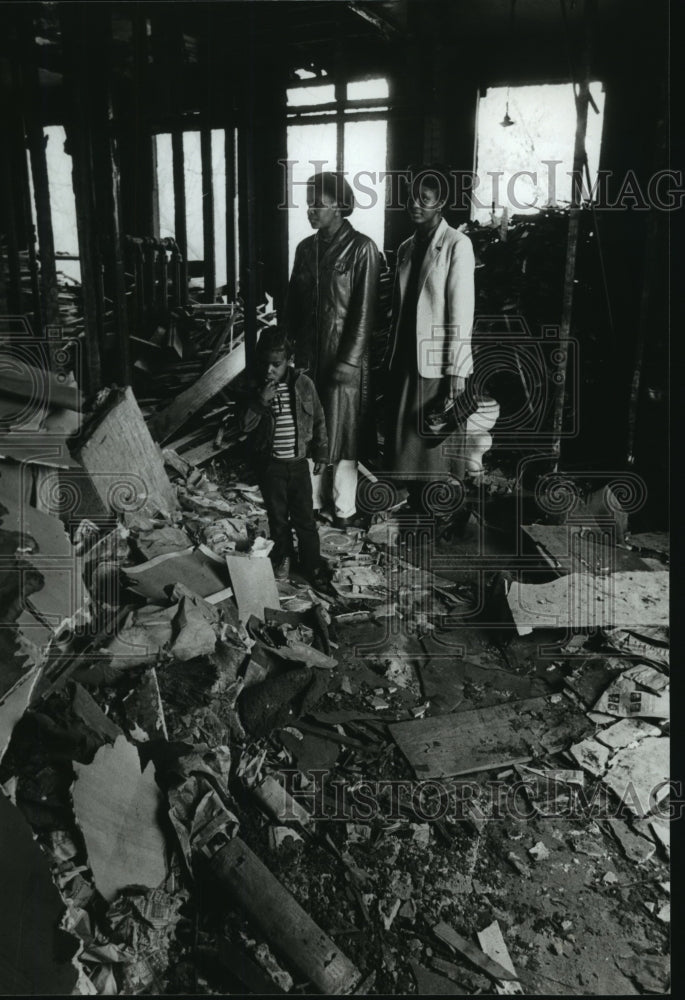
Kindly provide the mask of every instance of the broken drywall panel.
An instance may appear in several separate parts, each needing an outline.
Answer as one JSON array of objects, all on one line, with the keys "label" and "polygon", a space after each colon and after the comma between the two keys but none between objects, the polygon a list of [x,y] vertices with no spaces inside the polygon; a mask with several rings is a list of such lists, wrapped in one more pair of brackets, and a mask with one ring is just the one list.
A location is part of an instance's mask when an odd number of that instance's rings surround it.
[{"label": "broken drywall panel", "polygon": [[225,557],[238,609],[240,621],[246,623],[252,614],[263,621],[265,616],[265,608],[280,608],[280,601],[271,560],[267,558],[253,558],[228,553]]},{"label": "broken drywall panel", "polygon": [[605,775],[601,779],[636,816],[642,817],[654,812],[658,805],[669,794],[670,758],[670,740],[666,737],[647,737],[638,744],[618,750],[612,759]]},{"label": "broken drywall panel", "polygon": [[35,840],[31,829],[20,811],[0,791],[0,829],[2,833],[2,849],[0,855],[0,993],[12,996],[70,995],[75,990],[78,972],[72,960],[80,944],[78,940],[59,928],[65,912],[64,905],[53,880],[47,859]]},{"label": "broken drywall panel", "polygon": [[113,390],[105,406],[95,417],[95,423],[76,455],[87,472],[105,510],[115,514],[124,511],[147,509],[153,514],[159,510],[169,515],[178,508],[176,494],[166,474],[160,450],[151,437],[131,387],[124,390]]},{"label": "broken drywall panel", "polygon": [[83,833],[91,869],[99,892],[110,903],[119,890],[129,885],[139,885],[157,888],[166,876],[165,841],[158,819],[162,803],[162,795],[156,783],[152,763],[141,773],[138,750],[122,735],[112,746],[102,746],[89,766],[74,762],[76,778],[72,791],[75,816]]},{"label": "broken drywall panel", "polygon": [[[589,725],[584,715],[566,699],[556,702],[544,696],[480,709],[393,724],[388,727],[393,737],[418,776],[428,778],[454,776],[532,760],[537,752],[562,748],[583,733]],[[558,730],[561,734],[561,745],[548,746],[548,736]]]},{"label": "broken drywall panel", "polygon": [[569,752],[580,766],[585,770],[596,776],[604,774],[611,754],[610,750],[605,746],[599,743],[594,739],[590,738],[582,741],[570,747]]},{"label": "broken drywall panel", "polygon": [[587,573],[574,573],[543,584],[512,582],[507,595],[507,601],[519,635],[526,635],[536,628],[623,628],[667,624],[669,620],[669,573],[662,571],[619,572],[607,577],[597,576]]}]

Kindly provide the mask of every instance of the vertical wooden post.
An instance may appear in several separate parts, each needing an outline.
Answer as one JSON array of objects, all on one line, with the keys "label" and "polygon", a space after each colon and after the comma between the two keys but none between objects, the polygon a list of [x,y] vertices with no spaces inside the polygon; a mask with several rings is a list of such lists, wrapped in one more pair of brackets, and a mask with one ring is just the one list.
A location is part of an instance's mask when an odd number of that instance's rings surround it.
[{"label": "vertical wooden post", "polygon": [[21,23],[21,42],[22,64],[21,73],[24,97],[24,124],[30,157],[33,182],[36,223],[40,256],[41,309],[43,326],[55,326],[59,324],[59,306],[55,254],[46,153],[46,140],[40,115],[41,100],[33,18],[30,12],[24,12]]},{"label": "vertical wooden post", "polygon": [[[244,330],[247,375],[252,373],[257,337],[256,311],[257,307],[257,247],[255,169],[255,135],[257,130],[256,91],[258,84],[256,77],[256,58],[249,62],[250,70],[245,89],[247,95],[239,135],[238,149],[240,202],[239,223],[241,263],[240,290],[244,304]],[[252,37],[249,42],[254,46]]]},{"label": "vertical wooden post", "polygon": [[215,236],[212,158],[211,131],[210,126],[204,126],[201,131],[202,200],[203,208],[204,300],[209,303],[214,302],[216,295]]},{"label": "vertical wooden post", "polygon": [[172,156],[174,195],[174,221],[176,242],[184,259],[187,260],[187,238],[184,164],[183,141],[183,133],[176,129],[172,134]]},{"label": "vertical wooden post", "polygon": [[232,118],[225,128],[226,198],[226,249],[227,271],[227,301],[234,301],[236,297],[239,267],[237,244],[236,215],[236,204],[237,190],[236,186],[237,156],[237,132]]},{"label": "vertical wooden post", "polygon": [[583,45],[581,60],[580,80],[575,82],[579,92],[575,95],[576,111],[576,125],[571,205],[570,209],[559,343],[558,358],[553,375],[554,380],[552,418],[552,441],[553,471],[557,471],[560,457],[566,390],[566,377],[568,354],[567,347],[571,328],[577,251],[579,238],[583,173],[586,157],[585,141],[587,126],[589,98],[590,59],[596,4],[596,0],[584,0]]},{"label": "vertical wooden post", "polygon": [[72,158],[72,172],[75,197],[84,307],[85,331],[85,355],[86,393],[90,395],[98,391],[103,383],[102,369],[104,294],[102,283],[102,264],[98,238],[98,219],[96,210],[88,102],[90,97],[88,76],[84,66],[84,53],[87,49],[83,20],[86,8],[67,5],[59,10],[65,68],[65,88],[68,104],[66,125],[69,148]]}]

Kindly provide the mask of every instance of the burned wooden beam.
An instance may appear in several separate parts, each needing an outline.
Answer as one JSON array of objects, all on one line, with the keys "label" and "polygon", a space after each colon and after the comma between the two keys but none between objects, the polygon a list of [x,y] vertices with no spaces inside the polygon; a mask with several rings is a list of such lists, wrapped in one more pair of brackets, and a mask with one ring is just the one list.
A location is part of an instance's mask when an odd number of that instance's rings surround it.
[{"label": "burned wooden beam", "polygon": [[210,303],[214,301],[216,292],[215,237],[212,156],[212,136],[210,127],[203,127],[200,134],[201,148],[203,222],[204,268],[204,301]]}]

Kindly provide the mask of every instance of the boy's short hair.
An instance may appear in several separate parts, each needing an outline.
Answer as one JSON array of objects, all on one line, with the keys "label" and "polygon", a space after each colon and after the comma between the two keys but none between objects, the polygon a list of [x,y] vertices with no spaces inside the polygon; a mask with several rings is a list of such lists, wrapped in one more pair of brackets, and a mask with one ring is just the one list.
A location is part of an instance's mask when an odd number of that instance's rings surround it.
[{"label": "boy's short hair", "polygon": [[257,355],[262,357],[268,353],[283,352],[288,360],[292,354],[292,347],[288,339],[286,331],[282,328],[277,326],[268,326],[262,330],[256,346]]}]

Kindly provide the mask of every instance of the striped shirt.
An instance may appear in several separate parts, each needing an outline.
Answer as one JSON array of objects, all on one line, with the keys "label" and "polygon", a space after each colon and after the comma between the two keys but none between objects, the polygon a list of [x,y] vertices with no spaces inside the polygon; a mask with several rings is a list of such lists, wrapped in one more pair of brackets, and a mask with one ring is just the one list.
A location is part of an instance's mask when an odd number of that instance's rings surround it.
[{"label": "striped shirt", "polygon": [[277,388],[277,393],[272,402],[272,407],[275,419],[275,425],[273,443],[273,456],[281,458],[294,458],[296,454],[296,427],[288,384],[284,382],[279,382]]}]

